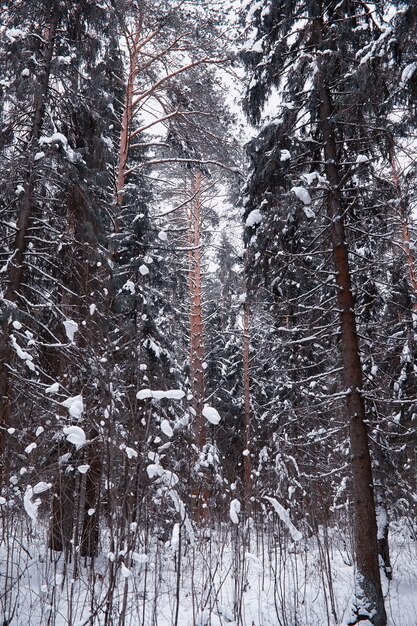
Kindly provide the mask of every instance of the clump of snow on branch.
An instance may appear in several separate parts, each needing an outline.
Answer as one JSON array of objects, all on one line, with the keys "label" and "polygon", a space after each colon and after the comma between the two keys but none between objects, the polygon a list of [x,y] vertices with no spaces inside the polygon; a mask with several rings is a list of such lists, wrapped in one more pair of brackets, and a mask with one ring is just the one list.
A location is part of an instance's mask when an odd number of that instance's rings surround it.
[{"label": "clump of snow on branch", "polygon": [[84,410],[83,399],[81,395],[76,396],[67,398],[66,400],[61,403],[64,407],[68,409],[70,416],[80,420],[82,414]]},{"label": "clump of snow on branch", "polygon": [[163,419],[161,423],[161,429],[164,434],[168,437],[170,438],[174,435],[173,430],[168,420],[167,419]]},{"label": "clump of snow on branch", "polygon": [[168,399],[174,400],[178,400],[182,399],[185,395],[183,391],[178,389],[166,390],[167,391],[160,390],[142,389],[136,395],[137,399],[142,400],[150,398],[155,400]]},{"label": "clump of snow on branch", "polygon": [[275,511],[278,515],[283,523],[287,526],[293,540],[295,541],[299,541],[302,539],[302,535],[300,531],[295,527],[291,521],[289,513],[275,498],[264,496],[265,499],[269,501],[272,505]]},{"label": "clump of snow on branch", "polygon": [[137,458],[138,456],[138,455],[137,451],[130,447],[126,446],[124,449],[125,452],[129,460],[130,459]]},{"label": "clump of snow on branch", "polygon": [[127,280],[125,284],[123,285],[122,290],[130,292],[132,295],[135,294],[135,286],[132,280]]},{"label": "clump of snow on branch", "polygon": [[245,223],[246,227],[254,227],[254,226],[262,221],[262,215],[259,209],[253,209],[249,214],[246,219]]},{"label": "clump of snow on branch", "polygon": [[239,524],[239,516],[241,509],[241,504],[239,500],[235,499],[233,499],[230,504],[230,517],[231,521],[235,524]]},{"label": "clump of snow on branch", "polygon": [[18,357],[19,358],[24,361],[27,366],[31,371],[35,371],[35,367],[33,363],[33,356],[22,348],[21,347],[12,333],[10,337],[13,349],[14,349]]},{"label": "clump of snow on branch", "polygon": [[292,187],[291,191],[295,194],[297,198],[303,202],[303,204],[307,206],[311,204],[312,200],[310,195],[308,191],[305,187],[299,186],[294,186],[296,187]]},{"label": "clump of snow on branch", "polygon": [[417,62],[412,62],[405,67],[402,72],[401,78],[400,85],[403,86],[410,80],[417,69]]},{"label": "clump of snow on branch", "polygon": [[78,330],[78,325],[75,321],[71,320],[66,320],[63,322],[64,326],[66,335],[69,341],[72,342],[74,341],[74,336],[75,334]]},{"label": "clump of snow on branch", "polygon": [[202,414],[211,424],[216,425],[221,421],[221,417],[218,412],[215,408],[207,405],[205,405],[202,411]]},{"label": "clump of snow on branch", "polygon": [[45,389],[45,393],[48,394],[53,394],[58,393],[59,389],[59,383],[55,382],[57,383],[54,383],[50,386]]},{"label": "clump of snow on branch", "polygon": [[86,441],[86,436],[84,431],[81,427],[75,426],[71,426],[67,427],[64,427],[63,432],[66,436],[67,441],[75,445],[76,449],[78,449],[84,445]]},{"label": "clump of snow on branch", "polygon": [[33,500],[34,496],[39,494],[50,489],[52,485],[49,483],[43,482],[39,482],[32,488],[29,484],[27,487],[23,498],[23,502],[26,513],[31,518],[33,522],[36,522],[37,518],[38,509],[41,503],[40,499]]}]

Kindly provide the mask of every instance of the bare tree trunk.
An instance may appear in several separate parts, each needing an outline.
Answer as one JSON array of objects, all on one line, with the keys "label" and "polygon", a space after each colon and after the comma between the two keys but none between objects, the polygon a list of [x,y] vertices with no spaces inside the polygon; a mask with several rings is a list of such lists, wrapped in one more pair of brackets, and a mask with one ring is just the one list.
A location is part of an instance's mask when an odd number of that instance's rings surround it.
[{"label": "bare tree trunk", "polygon": [[[191,189],[193,199],[190,205],[189,214],[189,295],[190,306],[189,313],[190,347],[190,382],[192,397],[192,407],[195,413],[194,418],[194,441],[199,453],[202,453],[206,442],[206,426],[203,414],[205,392],[204,369],[204,335],[202,307],[201,260],[200,238],[201,218],[201,173],[197,172],[193,177]],[[202,521],[205,516],[205,505],[208,497],[207,480],[203,478],[193,487],[193,505],[197,521]]]},{"label": "bare tree trunk", "polygon": [[12,261],[10,267],[5,295],[6,307],[1,319],[0,338],[0,448],[2,459],[0,470],[0,484],[4,482],[6,470],[7,456],[3,454],[4,446],[4,433],[9,421],[10,380],[8,365],[11,361],[12,355],[9,343],[10,334],[9,323],[10,314],[14,305],[18,301],[23,275],[23,263],[29,240],[29,233],[31,220],[36,209],[35,189],[37,180],[35,162],[35,155],[38,149],[38,142],[41,136],[49,87],[49,81],[57,27],[59,20],[58,8],[51,13],[49,27],[44,30],[45,44],[43,55],[43,66],[38,69],[38,79],[35,85],[35,94],[33,106],[33,116],[32,125],[28,140],[27,152],[29,156],[26,172],[26,178],[17,221],[17,230]]},{"label": "bare tree trunk", "polygon": [[120,212],[123,204],[124,190],[127,174],[127,165],[129,152],[131,127],[133,115],[133,100],[135,80],[138,72],[138,60],[140,48],[140,29],[139,24],[136,24],[136,32],[126,34],[126,39],[129,55],[129,63],[128,78],[125,89],[124,104],[119,142],[118,160],[116,174],[116,213],[114,219],[114,233],[117,235],[120,229]]},{"label": "bare tree trunk", "polygon": [[202,450],[206,442],[206,428],[204,418],[202,413],[204,405],[205,388],[204,375],[204,335],[202,307],[201,260],[200,239],[201,217],[201,173],[197,171],[192,182],[192,193],[194,198],[190,210],[190,249],[189,258],[190,262],[189,281],[190,307],[190,357],[191,389],[193,397],[193,407],[195,411],[195,421],[194,436],[197,447]]},{"label": "bare tree trunk", "polygon": [[355,552],[357,572],[357,597],[359,604],[373,615],[370,619],[375,626],[386,626],[386,615],[380,577],[375,506],[373,490],[373,479],[367,432],[365,406],[362,390],[362,372],[353,296],[346,238],[343,218],[344,210],[338,161],[337,147],[332,119],[334,112],[330,90],[323,75],[320,71],[316,76],[320,100],[319,107],[320,125],[324,142],[325,171],[329,187],[327,198],[327,206],[331,232],[333,256],[336,274],[337,292],[337,301],[339,310],[342,347],[343,380],[346,391],[346,401],[349,426],[353,490]]}]

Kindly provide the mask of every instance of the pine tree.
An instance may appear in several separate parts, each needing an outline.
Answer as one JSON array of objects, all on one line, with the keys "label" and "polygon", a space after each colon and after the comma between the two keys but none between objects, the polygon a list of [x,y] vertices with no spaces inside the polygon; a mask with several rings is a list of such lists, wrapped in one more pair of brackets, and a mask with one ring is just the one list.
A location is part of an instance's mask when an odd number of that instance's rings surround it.
[{"label": "pine tree", "polygon": [[[385,183],[383,201],[377,186],[381,179],[377,172],[386,158],[385,147],[389,139],[387,128],[392,102],[389,98],[389,73],[383,41],[386,28],[380,18],[385,6],[364,7],[361,3],[312,3],[308,7],[300,3],[259,3],[249,8],[252,32],[244,56],[253,76],[247,102],[254,121],[259,121],[266,101],[270,109],[277,88],[281,95],[275,120],[265,126],[250,148],[253,168],[249,189],[246,215],[250,233],[249,252],[258,253],[258,266],[276,291],[276,307],[287,311],[287,320],[294,319],[294,308],[302,305],[302,323],[294,326],[297,333],[311,324],[316,330],[309,340],[294,336],[295,344],[302,342],[304,353],[310,341],[322,351],[324,368],[330,373],[342,366],[344,388],[348,389],[346,413],[350,423],[350,448],[353,455],[352,470],[357,559],[360,581],[358,612],[363,600],[379,614],[373,618],[378,625],[386,622],[380,589],[371,468],[366,424],[376,417],[363,396],[364,383],[357,329],[371,341],[371,318],[377,314],[378,293],[382,291],[384,266],[378,261],[387,259],[384,245],[392,241],[393,233],[388,208],[393,199],[392,190]],[[340,325],[339,364],[329,360],[325,350],[335,343],[327,333],[336,322]],[[308,355],[306,362],[296,356],[304,371],[317,360],[317,353]],[[290,209],[289,192],[297,198],[304,215]],[[308,304],[308,295],[314,293],[310,307],[319,301],[322,313],[317,318]],[[303,277],[288,273],[300,271],[303,263],[314,270]],[[331,279],[330,257],[334,263],[336,284]],[[286,211],[292,216],[292,225],[284,222]],[[314,407],[318,393],[309,394]],[[334,374],[328,380],[336,392]],[[359,509],[366,502],[366,514]],[[331,304],[336,303],[339,319]],[[362,487],[369,484],[366,495]],[[311,222],[306,230],[306,218]],[[367,529],[364,520],[370,521]]]}]

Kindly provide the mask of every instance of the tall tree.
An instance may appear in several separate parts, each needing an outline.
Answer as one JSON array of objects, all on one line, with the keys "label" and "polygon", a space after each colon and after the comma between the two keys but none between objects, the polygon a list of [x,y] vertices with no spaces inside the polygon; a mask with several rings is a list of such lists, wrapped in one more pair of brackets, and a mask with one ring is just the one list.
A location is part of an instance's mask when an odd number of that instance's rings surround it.
[{"label": "tall tree", "polygon": [[[260,258],[255,263],[273,277],[267,283],[276,289],[276,303],[294,319],[294,306],[302,304],[303,318],[297,315],[293,333],[310,326],[310,337],[291,338],[303,353],[311,340],[315,350],[302,365],[302,372],[317,359],[317,348],[324,348],[323,339],[337,319],[340,330],[339,363],[332,363],[324,350],[322,354],[324,367],[330,373],[341,369],[346,418],[349,426],[356,553],[358,573],[358,598],[353,624],[365,612],[375,624],[385,624],[386,618],[380,583],[377,547],[377,531],[367,424],[373,420],[372,402],[366,403],[358,330],[365,331],[367,315],[384,280],[380,260],[381,242],[392,242],[392,230],[386,203],[380,202],[374,181],[364,163],[376,158],[386,158],[387,124],[391,103],[387,97],[387,67],[381,50],[387,31],[382,19],[383,4],[313,2],[308,5],[296,2],[264,3],[249,6],[248,42],[243,56],[253,72],[247,102],[253,121],[260,121],[265,103],[271,112],[278,88],[280,96],[272,123],[266,125],[250,149],[253,167],[248,196],[246,216],[251,235],[249,249]],[[281,232],[274,224],[285,220],[285,211],[296,213],[291,231],[288,223]],[[315,272],[289,280],[289,271],[299,271],[303,263]],[[296,198],[305,216],[290,209],[289,192]],[[321,312],[318,317],[308,305],[308,298],[313,292],[316,310],[319,298]],[[373,263],[372,272],[360,262],[364,250]],[[279,260],[289,250],[293,262],[287,267]],[[334,283],[330,283],[329,244],[334,271]],[[307,392],[311,402],[317,402],[317,393]],[[284,267],[285,282],[274,266]],[[392,190],[387,189],[387,197],[392,201]],[[335,392],[335,379],[333,374],[330,380]]]}]

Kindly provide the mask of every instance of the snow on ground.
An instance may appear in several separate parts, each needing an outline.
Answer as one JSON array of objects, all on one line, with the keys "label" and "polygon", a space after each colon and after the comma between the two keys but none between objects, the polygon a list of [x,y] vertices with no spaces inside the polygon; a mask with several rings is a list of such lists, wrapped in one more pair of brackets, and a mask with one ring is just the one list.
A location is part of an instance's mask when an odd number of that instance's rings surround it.
[{"label": "snow on ground", "polygon": [[[189,544],[184,530],[174,523],[172,535],[148,543],[145,536],[139,535],[135,551],[113,553],[104,545],[93,567],[82,559],[65,565],[62,556],[55,552],[51,561],[48,550],[46,522],[41,519],[36,526],[29,520],[16,522],[3,511],[3,527],[8,527],[0,546],[0,612],[9,625],[42,626],[103,626],[107,624],[123,624],[127,626],[278,626],[339,626],[346,623],[352,591],[353,572],[351,553],[339,531],[293,543],[282,525],[246,530],[243,525],[225,524],[214,530],[204,529],[197,532],[195,548]],[[417,620],[417,542],[404,532],[396,535],[392,540],[393,582],[384,581],[389,626],[416,626]],[[112,594],[109,580],[112,567],[116,572]],[[112,612],[113,620],[105,622],[106,610]],[[125,620],[119,620],[124,610]]]}]

